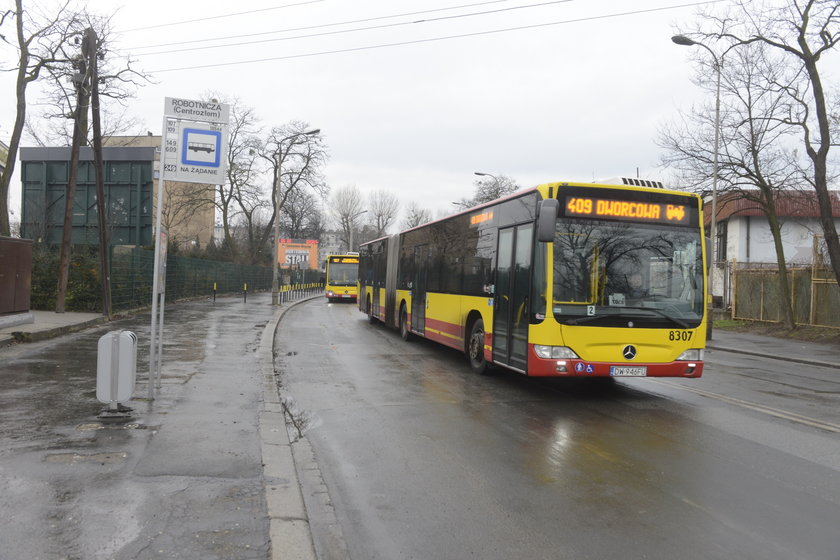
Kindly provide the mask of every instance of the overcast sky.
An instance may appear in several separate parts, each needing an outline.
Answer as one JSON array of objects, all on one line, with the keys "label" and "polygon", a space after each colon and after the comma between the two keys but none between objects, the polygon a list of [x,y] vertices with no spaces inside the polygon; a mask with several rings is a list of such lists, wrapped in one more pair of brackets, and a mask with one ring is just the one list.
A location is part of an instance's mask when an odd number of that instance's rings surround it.
[{"label": "overcast sky", "polygon": [[[403,204],[413,200],[435,212],[452,209],[451,202],[473,194],[474,171],[508,175],[524,187],[551,181],[587,181],[618,176],[662,177],[655,138],[658,127],[675,117],[677,111],[710,96],[692,83],[691,50],[669,41],[676,29],[690,29],[700,2],[673,0],[494,0],[253,0],[237,3],[149,0],[130,2],[89,0],[89,10],[113,16],[117,52],[131,54],[139,68],[149,73],[156,82],[140,89],[128,108],[152,133],[160,135],[164,97],[197,99],[214,90],[254,108],[266,128],[299,119],[322,131],[331,155],[325,173],[332,189],[354,184],[363,190],[392,189]],[[12,126],[12,103],[5,103],[0,114],[0,135],[7,137]],[[3,87],[8,101],[13,91],[6,75]],[[20,190],[19,180],[12,185],[13,203]]]}]

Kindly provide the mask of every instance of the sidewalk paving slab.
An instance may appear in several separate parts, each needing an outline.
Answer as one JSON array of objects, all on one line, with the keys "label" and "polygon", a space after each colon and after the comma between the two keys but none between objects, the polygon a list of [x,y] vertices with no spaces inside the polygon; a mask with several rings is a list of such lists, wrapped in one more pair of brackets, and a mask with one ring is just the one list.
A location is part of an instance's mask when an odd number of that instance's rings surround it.
[{"label": "sidewalk paving slab", "polygon": [[107,318],[101,314],[95,313],[70,312],[58,313],[52,311],[32,310],[33,322],[9,326],[0,328],[0,347],[9,345],[15,342],[33,342],[45,340],[107,322]]},{"label": "sidewalk paving slab", "polygon": [[[274,374],[274,339],[276,330],[285,312],[295,305],[312,299],[317,296],[309,296],[285,304],[278,308],[262,332],[259,340],[258,357],[262,367],[263,385],[263,402],[259,420],[259,428],[261,444],[261,467],[263,471],[264,490],[269,516],[269,536],[272,559],[315,560],[314,544],[286,426],[286,416]],[[34,322],[0,328],[0,347],[21,343],[42,341],[107,323],[107,317],[94,313],[32,311]]]},{"label": "sidewalk paving slab", "polygon": [[840,368],[840,345],[831,343],[813,342],[742,332],[728,331],[715,328],[712,341],[707,341],[707,348],[781,360],[797,363],[825,367]]}]

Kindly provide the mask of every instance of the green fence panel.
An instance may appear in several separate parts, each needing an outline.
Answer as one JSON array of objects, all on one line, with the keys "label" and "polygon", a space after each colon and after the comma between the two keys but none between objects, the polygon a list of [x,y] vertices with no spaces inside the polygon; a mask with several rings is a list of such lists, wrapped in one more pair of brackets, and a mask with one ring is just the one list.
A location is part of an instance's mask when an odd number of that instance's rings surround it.
[{"label": "green fence panel", "polygon": [[[213,296],[215,283],[217,294],[234,293],[242,293],[246,284],[249,292],[271,290],[272,270],[266,267],[200,259],[181,256],[168,256],[167,261],[165,295],[168,302],[184,299]],[[126,310],[150,306],[152,297],[153,281],[154,251],[146,249],[131,247],[114,247],[111,265],[112,299],[114,311]]]}]

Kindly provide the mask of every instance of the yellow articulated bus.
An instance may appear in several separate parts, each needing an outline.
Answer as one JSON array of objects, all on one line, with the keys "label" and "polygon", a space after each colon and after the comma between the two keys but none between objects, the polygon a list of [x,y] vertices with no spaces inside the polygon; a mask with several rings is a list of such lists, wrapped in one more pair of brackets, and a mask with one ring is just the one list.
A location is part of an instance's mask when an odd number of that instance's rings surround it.
[{"label": "yellow articulated bus", "polygon": [[359,257],[358,253],[349,253],[340,255],[329,255],[326,260],[325,296],[329,302],[342,301],[356,301],[358,285],[357,286]]},{"label": "yellow articulated bus", "polygon": [[409,230],[363,244],[360,249],[358,306],[373,322],[380,321],[400,331],[402,338],[424,337],[466,352],[472,370],[483,374],[491,363],[533,376],[624,377],[701,377],[707,325],[704,240],[701,199],[695,194],[663,189],[655,182],[625,179],[622,184],[553,183],[541,185]]}]

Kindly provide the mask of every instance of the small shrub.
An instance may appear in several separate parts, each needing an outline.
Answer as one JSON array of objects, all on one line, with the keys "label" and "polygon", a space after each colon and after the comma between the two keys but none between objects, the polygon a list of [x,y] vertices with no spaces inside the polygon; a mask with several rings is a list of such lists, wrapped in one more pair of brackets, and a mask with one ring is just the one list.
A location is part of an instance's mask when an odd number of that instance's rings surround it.
[{"label": "small shrub", "polygon": [[[71,248],[71,253],[67,289],[65,297],[65,307],[66,311],[89,312],[101,312],[102,305],[98,247],[92,246],[76,245]],[[32,309],[48,310],[55,308],[58,289],[60,245],[36,244],[33,248],[33,263],[31,297],[30,304]]]}]

